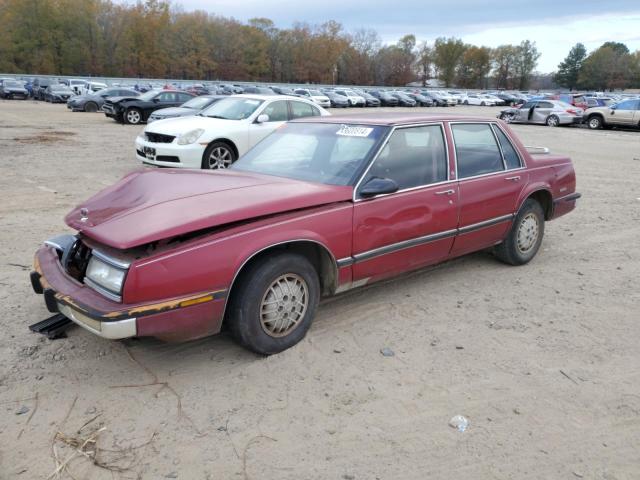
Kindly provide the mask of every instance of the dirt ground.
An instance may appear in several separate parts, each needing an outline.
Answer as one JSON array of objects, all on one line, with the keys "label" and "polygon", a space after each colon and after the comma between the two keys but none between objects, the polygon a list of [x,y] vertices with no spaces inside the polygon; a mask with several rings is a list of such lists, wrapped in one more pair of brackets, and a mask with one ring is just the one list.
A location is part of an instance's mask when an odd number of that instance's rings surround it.
[{"label": "dirt ground", "polygon": [[[62,218],[71,207],[138,166],[132,144],[141,127],[119,125],[100,114],[72,113],[63,105],[0,101],[0,339],[0,479],[46,479],[56,472],[55,455],[70,468],[60,478],[91,479],[499,479],[581,479],[628,480],[640,478],[640,208],[640,132],[521,126],[513,127],[527,145],[544,146],[573,158],[582,197],[575,212],[547,225],[542,251],[527,267],[507,267],[483,252],[436,267],[324,301],[314,325],[300,345],[267,359],[248,353],[223,335],[185,344],[166,344],[150,339],[108,342],[76,327],[63,339],[49,341],[26,327],[49,316],[41,297],[32,292],[28,277],[34,251],[48,237],[67,231]],[[496,108],[458,107],[444,111],[495,116]],[[469,428],[461,434],[447,424],[458,413],[469,418]],[[80,442],[83,456],[64,442]],[[385,346],[396,355],[382,356]]]}]

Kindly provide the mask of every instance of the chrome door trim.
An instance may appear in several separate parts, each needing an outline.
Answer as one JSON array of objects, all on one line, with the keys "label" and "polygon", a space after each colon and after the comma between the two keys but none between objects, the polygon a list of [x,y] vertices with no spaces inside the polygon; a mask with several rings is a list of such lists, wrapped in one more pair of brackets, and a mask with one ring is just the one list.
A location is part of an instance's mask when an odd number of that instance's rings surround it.
[{"label": "chrome door trim", "polygon": [[429,243],[456,235],[458,231],[457,229],[453,229],[410,239],[387,245],[353,255],[354,263],[356,263],[371,259],[379,256],[428,243]]},{"label": "chrome door trim", "polygon": [[462,227],[458,229],[459,234],[463,234],[467,233],[484,228],[498,224],[503,222],[512,220],[515,214],[511,213],[473,224]]}]

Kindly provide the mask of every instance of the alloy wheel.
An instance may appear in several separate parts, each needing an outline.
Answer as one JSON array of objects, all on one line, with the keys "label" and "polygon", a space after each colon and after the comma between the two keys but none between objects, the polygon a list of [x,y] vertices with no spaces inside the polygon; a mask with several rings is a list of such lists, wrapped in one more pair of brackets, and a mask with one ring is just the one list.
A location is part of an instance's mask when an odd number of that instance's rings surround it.
[{"label": "alloy wheel", "polygon": [[231,151],[225,147],[221,146],[213,149],[210,154],[208,160],[208,165],[209,169],[224,169],[230,166],[233,162],[233,156]]}]

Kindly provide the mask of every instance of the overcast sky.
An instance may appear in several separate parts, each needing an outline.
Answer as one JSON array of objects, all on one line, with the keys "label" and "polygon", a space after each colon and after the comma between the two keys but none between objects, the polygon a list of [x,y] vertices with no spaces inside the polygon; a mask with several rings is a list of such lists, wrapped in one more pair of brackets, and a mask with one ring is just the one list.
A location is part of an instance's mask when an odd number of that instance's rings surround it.
[{"label": "overcast sky", "polygon": [[507,43],[516,44],[525,39],[535,41],[542,55],[537,68],[542,72],[553,72],[573,45],[580,41],[591,51],[606,41],[624,42],[632,51],[640,48],[640,0],[529,0],[497,0],[482,3],[476,0],[400,0],[361,1],[357,0],[322,0],[318,1],[298,0],[174,0],[175,5],[182,5],[186,11],[198,9],[244,21],[254,17],[268,17],[280,28],[287,28],[297,21],[318,24],[328,20],[337,20],[349,31],[365,28],[376,29],[384,43],[393,43],[405,34],[413,33],[419,42],[425,40],[432,42],[437,36],[455,36],[469,43],[494,47]]}]

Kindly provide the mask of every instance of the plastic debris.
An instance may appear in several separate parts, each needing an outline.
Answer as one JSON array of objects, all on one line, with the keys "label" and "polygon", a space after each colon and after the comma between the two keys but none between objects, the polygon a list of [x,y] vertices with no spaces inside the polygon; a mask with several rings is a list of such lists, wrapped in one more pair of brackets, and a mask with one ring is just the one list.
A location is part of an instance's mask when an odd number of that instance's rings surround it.
[{"label": "plastic debris", "polygon": [[394,356],[395,354],[393,350],[387,347],[385,347],[381,349],[380,352],[383,356],[388,357]]},{"label": "plastic debris", "polygon": [[468,427],[469,423],[469,420],[465,417],[461,415],[457,415],[453,417],[452,417],[450,421],[449,422],[449,426],[456,429],[460,432],[464,432]]}]

